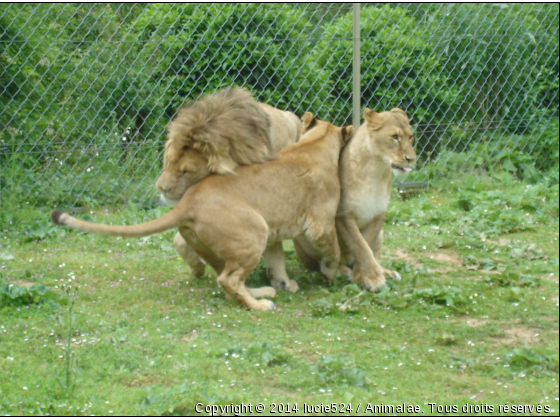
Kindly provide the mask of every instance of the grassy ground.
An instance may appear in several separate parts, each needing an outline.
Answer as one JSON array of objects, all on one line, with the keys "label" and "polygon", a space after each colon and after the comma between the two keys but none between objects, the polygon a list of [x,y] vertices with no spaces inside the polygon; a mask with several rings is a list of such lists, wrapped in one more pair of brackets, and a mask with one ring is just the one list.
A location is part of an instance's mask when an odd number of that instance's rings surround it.
[{"label": "grassy ground", "polygon": [[[290,275],[300,283],[299,293],[280,292],[274,300],[278,309],[268,313],[250,312],[227,300],[209,268],[205,278],[193,279],[172,248],[172,232],[140,240],[99,237],[52,227],[41,214],[25,210],[10,211],[0,243],[0,415],[75,415],[196,414],[196,404],[251,404],[264,403],[266,412],[292,410],[292,414],[304,415],[304,404],[338,404],[345,414],[364,413],[368,403],[418,405],[421,414],[461,411],[465,407],[472,413],[510,414],[521,406],[525,413],[559,415],[558,185],[524,185],[505,173],[485,178],[465,176],[412,196],[394,197],[385,230],[384,265],[398,270],[404,279],[390,282],[379,294],[368,293],[340,278],[329,288],[321,277],[304,271],[297,262],[291,243],[285,245]],[[162,210],[95,211],[94,220],[133,223],[160,214]],[[267,284],[262,267],[251,275],[250,285]]]}]

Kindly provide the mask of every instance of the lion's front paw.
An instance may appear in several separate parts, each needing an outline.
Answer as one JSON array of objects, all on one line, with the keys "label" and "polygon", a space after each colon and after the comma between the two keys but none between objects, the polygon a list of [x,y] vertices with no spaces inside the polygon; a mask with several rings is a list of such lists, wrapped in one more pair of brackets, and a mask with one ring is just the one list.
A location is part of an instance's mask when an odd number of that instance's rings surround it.
[{"label": "lion's front paw", "polygon": [[288,279],[288,284],[286,290],[292,293],[294,293],[298,291],[299,290],[299,286],[297,282],[293,280]]},{"label": "lion's front paw", "polygon": [[338,264],[333,264],[329,262],[324,258],[323,258],[320,264],[320,269],[321,273],[325,276],[328,281],[329,285],[331,285],[336,274],[338,268]]},{"label": "lion's front paw", "polygon": [[297,292],[299,290],[299,286],[297,282],[289,279],[273,279],[271,282],[272,287],[277,290],[284,290],[293,293]]},{"label": "lion's front paw", "polygon": [[394,279],[398,281],[401,280],[401,277],[399,273],[395,271],[393,271],[383,268],[383,273],[384,277],[388,277]]}]

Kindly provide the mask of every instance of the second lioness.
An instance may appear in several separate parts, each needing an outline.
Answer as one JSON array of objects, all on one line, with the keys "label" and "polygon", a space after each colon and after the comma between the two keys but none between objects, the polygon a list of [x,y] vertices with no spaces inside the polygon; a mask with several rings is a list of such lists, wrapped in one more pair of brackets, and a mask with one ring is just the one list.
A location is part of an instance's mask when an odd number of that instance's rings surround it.
[{"label": "second lioness", "polygon": [[[379,262],[380,252],[383,241],[383,224],[389,201],[392,184],[392,173],[398,176],[411,171],[416,161],[416,154],[413,148],[413,135],[407,115],[402,109],[394,108],[390,111],[378,113],[366,108],[364,112],[365,121],[355,133],[352,140],[341,153],[340,164],[341,197],[336,220],[337,233],[341,249],[341,271],[351,271],[347,267],[353,263],[352,279],[368,290],[373,291],[379,290],[385,283],[385,277],[400,278],[398,273],[383,268]],[[297,239],[294,243],[297,254],[300,260],[308,269],[317,270],[319,256],[305,240]]]}]

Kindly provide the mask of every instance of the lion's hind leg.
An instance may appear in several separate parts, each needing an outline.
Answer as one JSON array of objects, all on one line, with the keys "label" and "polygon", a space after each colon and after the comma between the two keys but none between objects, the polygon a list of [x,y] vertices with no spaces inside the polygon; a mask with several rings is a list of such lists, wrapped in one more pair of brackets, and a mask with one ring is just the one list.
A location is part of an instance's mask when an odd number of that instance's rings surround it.
[{"label": "lion's hind leg", "polygon": [[190,269],[192,276],[196,277],[200,277],[204,276],[206,267],[205,263],[182,236],[179,231],[175,236],[173,241],[173,245],[184,261],[186,261]]},{"label": "lion's hind leg", "polygon": [[265,287],[256,288],[252,288],[246,287],[247,290],[252,297],[256,299],[267,298],[272,298],[276,296],[276,291],[273,287],[263,286]]}]

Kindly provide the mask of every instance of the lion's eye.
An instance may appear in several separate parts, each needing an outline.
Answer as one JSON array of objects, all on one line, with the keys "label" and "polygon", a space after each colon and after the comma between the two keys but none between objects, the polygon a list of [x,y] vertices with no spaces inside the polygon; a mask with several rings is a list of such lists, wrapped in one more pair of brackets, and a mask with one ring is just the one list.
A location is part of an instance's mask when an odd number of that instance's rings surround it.
[{"label": "lion's eye", "polygon": [[400,142],[400,138],[398,134],[395,134],[390,137],[397,142]]}]

